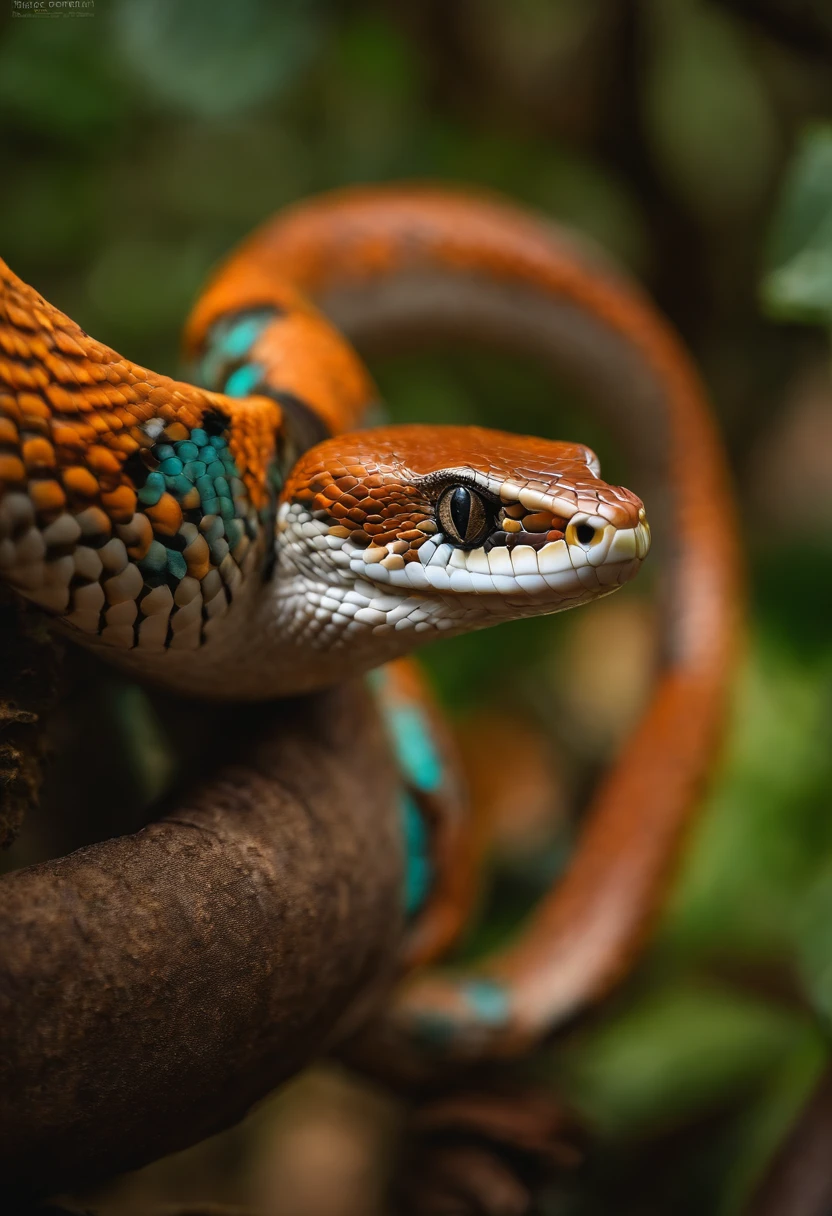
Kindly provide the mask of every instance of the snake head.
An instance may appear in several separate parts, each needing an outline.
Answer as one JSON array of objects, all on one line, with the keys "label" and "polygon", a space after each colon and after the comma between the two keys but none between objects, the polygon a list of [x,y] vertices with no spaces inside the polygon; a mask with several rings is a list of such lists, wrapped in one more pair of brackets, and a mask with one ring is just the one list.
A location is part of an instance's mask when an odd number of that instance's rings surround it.
[{"label": "snake head", "polygon": [[412,634],[457,633],[509,619],[560,611],[612,592],[635,575],[650,547],[650,533],[642,503],[631,491],[601,481],[597,458],[587,447],[468,427],[399,426],[358,432],[322,442],[302,457],[286,481],[278,514],[279,593],[294,599],[291,615],[307,640],[322,648],[345,646],[361,651],[363,638],[384,651],[383,659],[414,646]]}]

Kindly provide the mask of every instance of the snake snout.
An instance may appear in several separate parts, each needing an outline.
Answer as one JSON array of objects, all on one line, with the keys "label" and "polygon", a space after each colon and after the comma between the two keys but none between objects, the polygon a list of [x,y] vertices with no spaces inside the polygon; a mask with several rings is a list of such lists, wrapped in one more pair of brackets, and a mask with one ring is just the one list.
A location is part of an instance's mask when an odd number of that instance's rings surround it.
[{"label": "snake snout", "polygon": [[643,506],[639,506],[637,511],[609,511],[606,518],[600,515],[590,515],[579,512],[572,516],[565,530],[564,538],[574,565],[599,568],[624,563],[640,563],[646,557],[650,547],[650,531]]}]

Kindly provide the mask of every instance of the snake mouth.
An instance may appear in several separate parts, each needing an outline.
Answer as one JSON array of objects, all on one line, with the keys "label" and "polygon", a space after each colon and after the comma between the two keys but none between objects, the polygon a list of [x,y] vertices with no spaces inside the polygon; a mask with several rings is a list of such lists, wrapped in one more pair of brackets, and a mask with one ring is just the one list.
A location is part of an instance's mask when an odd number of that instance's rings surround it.
[{"label": "snake mouth", "polygon": [[419,548],[417,558],[392,568],[380,562],[365,563],[357,552],[350,563],[354,574],[396,590],[478,601],[486,615],[525,615],[529,612],[554,611],[610,593],[634,577],[650,549],[650,530],[643,508],[639,507],[637,521],[629,526],[619,526],[599,515],[577,512],[564,522],[560,538],[539,544],[523,543],[523,537],[509,534],[509,543],[495,541],[492,533],[479,548],[466,548],[450,544],[441,532],[429,538]]},{"label": "snake mouth", "polygon": [[419,560],[401,572],[410,584],[440,592],[511,597],[519,591],[534,598],[569,599],[621,586],[636,573],[650,549],[650,529],[645,518],[640,518],[634,527],[620,527],[599,516],[576,513],[566,525],[562,538],[535,545],[530,543],[487,544],[471,549],[453,548],[440,536],[419,550]]}]

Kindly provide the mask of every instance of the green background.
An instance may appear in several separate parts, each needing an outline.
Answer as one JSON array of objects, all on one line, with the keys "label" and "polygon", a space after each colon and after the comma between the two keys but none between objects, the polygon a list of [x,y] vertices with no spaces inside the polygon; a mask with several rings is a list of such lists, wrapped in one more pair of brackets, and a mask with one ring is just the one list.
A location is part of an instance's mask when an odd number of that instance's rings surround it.
[{"label": "green background", "polygon": [[[832,23],[826,5],[731,4],[690,0],[452,0],[410,4],[297,0],[97,0],[93,14],[50,19],[0,18],[0,251],[17,272],[99,338],[157,370],[176,373],[179,326],[212,264],[273,209],[309,194],[346,183],[418,178],[484,185],[585,230],[643,280],[683,334],[704,369],[732,460],[749,572],[750,634],[721,765],[655,946],[595,1023],[533,1061],[534,1076],[568,1096],[601,1130],[594,1168],[545,1209],[552,1212],[735,1212],[822,1067],[832,994],[832,630],[832,404],[827,333],[832,323],[832,135],[822,122],[832,111]],[[556,757],[557,823],[496,868],[494,893],[473,950],[504,932],[556,866],[590,789],[642,702],[652,634],[648,588],[635,586],[595,612],[510,626],[437,646],[427,658],[445,703],[475,741],[484,710],[529,724]],[[589,442],[600,451],[607,476],[627,474],[610,440],[555,386],[522,362],[463,352],[373,364],[393,418],[477,422]],[[98,713],[133,739],[126,765],[137,816],[174,772],[163,716],[139,693],[113,682]],[[224,1153],[186,1159],[142,1184],[158,1197],[220,1189],[247,1195],[258,1135],[242,1129]],[[72,829],[37,822],[17,845],[17,862],[77,842]],[[91,836],[104,825],[103,812],[84,827]],[[608,665],[616,647],[629,658]]]}]

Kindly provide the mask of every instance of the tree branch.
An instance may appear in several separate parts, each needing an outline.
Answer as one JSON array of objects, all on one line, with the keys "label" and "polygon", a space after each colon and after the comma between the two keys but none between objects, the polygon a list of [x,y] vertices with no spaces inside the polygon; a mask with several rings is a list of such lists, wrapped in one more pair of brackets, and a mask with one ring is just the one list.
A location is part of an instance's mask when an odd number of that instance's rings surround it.
[{"label": "tree branch", "polygon": [[355,1027],[391,978],[401,937],[401,849],[393,767],[382,725],[364,687],[355,686],[259,710],[265,723],[244,757],[181,801],[173,813],[137,834],[108,841],[10,875],[0,883],[0,1096],[0,1180],[15,1194],[52,1192],[134,1167],[193,1143],[237,1121],[253,1103]]}]

